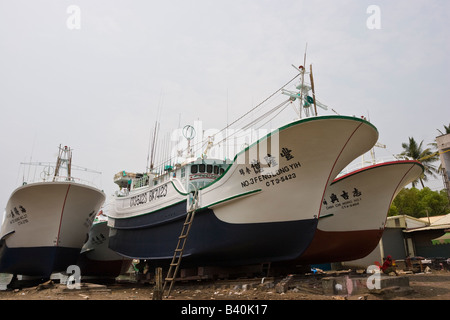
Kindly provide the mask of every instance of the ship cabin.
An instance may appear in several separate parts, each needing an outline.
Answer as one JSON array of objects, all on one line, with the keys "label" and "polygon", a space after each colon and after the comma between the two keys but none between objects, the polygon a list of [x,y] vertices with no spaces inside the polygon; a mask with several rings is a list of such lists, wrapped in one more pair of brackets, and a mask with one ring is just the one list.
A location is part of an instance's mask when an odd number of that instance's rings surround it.
[{"label": "ship cabin", "polygon": [[199,159],[188,161],[182,164],[177,164],[173,166],[169,165],[165,165],[163,169],[158,172],[150,173],[132,173],[124,171],[117,173],[114,177],[114,181],[119,187],[121,191],[116,191],[116,196],[126,196],[131,191],[140,188],[151,186],[156,186],[171,180],[178,179],[181,183],[190,193],[194,189],[199,189],[204,187],[216,180],[223,175],[232,162],[228,160],[208,159]]}]

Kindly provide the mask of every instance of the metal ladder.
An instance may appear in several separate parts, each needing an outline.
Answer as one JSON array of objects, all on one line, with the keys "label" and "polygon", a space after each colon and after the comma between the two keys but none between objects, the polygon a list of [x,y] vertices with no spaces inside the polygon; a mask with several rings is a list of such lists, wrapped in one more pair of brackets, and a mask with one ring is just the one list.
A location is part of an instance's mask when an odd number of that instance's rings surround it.
[{"label": "metal ladder", "polygon": [[[195,214],[198,204],[198,191],[196,188],[190,203],[188,198],[188,208],[186,218],[183,224],[182,230],[177,243],[172,260],[170,264],[169,270],[164,282],[164,285],[162,291],[164,294],[167,283],[170,282],[169,290],[166,296],[167,298],[170,294],[173,286],[175,282],[176,277],[178,273],[182,258],[183,252]],[[191,193],[188,195],[191,196]]]}]

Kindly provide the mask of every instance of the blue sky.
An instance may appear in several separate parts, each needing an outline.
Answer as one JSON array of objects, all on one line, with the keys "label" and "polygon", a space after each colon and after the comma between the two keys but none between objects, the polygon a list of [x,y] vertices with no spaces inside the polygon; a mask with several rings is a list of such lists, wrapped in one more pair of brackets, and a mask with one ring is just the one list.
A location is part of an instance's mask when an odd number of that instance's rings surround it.
[{"label": "blue sky", "polygon": [[[319,100],[343,115],[365,115],[379,129],[380,141],[387,149],[376,149],[377,157],[385,157],[402,152],[401,144],[411,136],[425,144],[433,142],[439,130],[450,123],[450,109],[448,105],[450,40],[450,2],[446,0],[381,1],[341,0],[303,1],[299,0],[163,1],[81,1],[4,1],[0,3],[0,105],[2,116],[0,143],[2,154],[0,161],[3,179],[0,189],[0,206],[4,208],[10,194],[22,182],[19,176],[20,162],[33,161],[54,161],[60,144],[74,148],[74,164],[103,172],[99,186],[110,195],[116,188],[112,181],[113,175],[121,170],[145,171],[150,132],[159,114],[162,131],[168,131],[200,119],[204,128],[224,128],[226,122],[236,118],[267,97],[296,74],[290,64],[301,65],[307,42],[307,64],[313,64],[316,93]],[[373,16],[366,11],[371,4],[380,8],[380,29],[369,29],[366,22]],[[67,9],[73,5],[79,10],[79,21],[74,20],[73,12]],[[439,178],[429,184],[434,189],[443,188]],[[295,112],[285,116],[294,118]]]}]

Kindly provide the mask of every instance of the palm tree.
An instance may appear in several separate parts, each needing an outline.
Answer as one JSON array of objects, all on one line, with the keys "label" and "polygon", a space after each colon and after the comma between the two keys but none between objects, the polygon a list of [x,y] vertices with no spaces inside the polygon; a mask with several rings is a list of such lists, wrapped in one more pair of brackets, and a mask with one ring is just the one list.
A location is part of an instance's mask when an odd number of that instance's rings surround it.
[{"label": "palm tree", "polygon": [[433,165],[431,163],[438,160],[438,153],[433,151],[429,148],[423,149],[423,140],[418,145],[413,137],[409,137],[409,143],[401,143],[404,150],[399,156],[405,159],[412,159],[421,162],[424,167],[424,173],[416,180],[411,183],[414,188],[420,180],[422,187],[425,187],[423,182],[428,180],[427,174],[435,178],[438,173],[438,169]]}]

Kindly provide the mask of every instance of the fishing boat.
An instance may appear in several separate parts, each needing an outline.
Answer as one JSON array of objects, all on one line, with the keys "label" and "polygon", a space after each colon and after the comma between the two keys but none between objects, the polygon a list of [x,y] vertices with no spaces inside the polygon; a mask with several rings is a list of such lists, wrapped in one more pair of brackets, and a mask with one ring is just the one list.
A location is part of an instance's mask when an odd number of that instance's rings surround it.
[{"label": "fishing boat", "polygon": [[127,272],[131,265],[133,259],[128,259],[118,254],[109,248],[109,229],[107,225],[107,218],[102,209],[97,215],[90,229],[88,241],[83,245],[77,264],[80,268],[80,273],[83,278],[89,277],[102,278],[115,278]]},{"label": "fishing boat", "polygon": [[[371,123],[358,117],[336,115],[320,116],[316,114],[288,123],[262,137],[236,154],[232,161],[199,157],[188,158],[183,162],[168,166],[160,173],[147,172],[140,174],[121,171],[113,179],[120,188],[120,192],[116,192],[108,219],[108,225],[111,229],[109,247],[127,258],[146,259],[150,265],[167,266],[174,255],[175,248],[183,251],[183,266],[246,265],[295,259],[301,255],[311,242],[315,234],[325,191],[330,182],[353,160],[370,149],[377,142],[378,132]],[[288,97],[287,104],[300,97],[300,102],[312,107],[315,98],[302,94],[308,90],[303,81],[297,86],[298,92],[282,90]],[[181,250],[177,245],[184,222],[190,224],[189,238]],[[187,222],[187,212],[195,212],[195,219]]]},{"label": "fishing boat", "polygon": [[374,250],[382,236],[389,208],[395,197],[401,189],[416,179],[423,173],[424,167],[420,162],[413,160],[396,160],[370,165],[343,175],[335,179],[326,190],[316,233],[310,245],[300,258],[295,261],[300,264],[316,264],[347,261],[363,258]]},{"label": "fishing boat", "polygon": [[[71,174],[72,170],[72,149],[60,145],[56,165],[47,164],[41,174],[43,181],[37,182],[24,181],[22,185],[13,191],[7,203],[6,210],[6,216],[1,228],[0,239],[0,272],[21,275],[42,277],[47,278],[54,272],[66,271],[68,266],[76,264],[81,249],[86,240],[89,229],[96,214],[105,200],[105,194],[100,190],[81,181],[77,181]],[[34,163],[38,166],[44,163]]]}]

